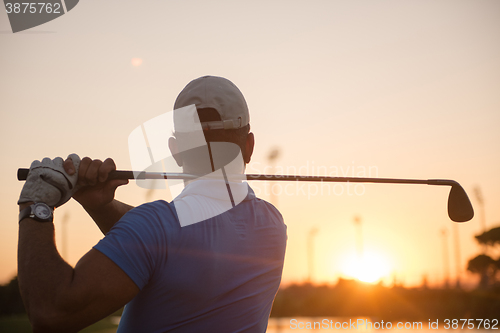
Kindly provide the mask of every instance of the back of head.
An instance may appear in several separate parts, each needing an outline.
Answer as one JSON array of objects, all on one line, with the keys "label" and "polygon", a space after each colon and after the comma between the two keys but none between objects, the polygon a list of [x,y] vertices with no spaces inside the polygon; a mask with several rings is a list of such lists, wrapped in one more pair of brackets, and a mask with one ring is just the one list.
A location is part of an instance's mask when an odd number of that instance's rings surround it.
[{"label": "back of head", "polygon": [[178,96],[174,105],[174,109],[178,109],[190,105],[196,105],[197,110],[204,109],[213,109],[217,111],[220,116],[221,123],[217,124],[208,124],[208,130],[213,129],[226,129],[226,130],[243,128],[249,124],[249,113],[247,104],[243,95],[239,89],[230,81],[222,77],[210,76],[204,76],[190,82],[181,92]]},{"label": "back of head", "polygon": [[[236,144],[240,147],[242,153],[245,154],[247,136],[250,131],[248,106],[243,95],[236,85],[227,79],[221,77],[211,76],[203,76],[192,81],[181,91],[176,100],[174,106],[175,110],[191,105],[195,105],[198,113],[198,117],[202,127],[206,142],[228,142]],[[182,134],[176,133],[178,139],[182,139]]]}]

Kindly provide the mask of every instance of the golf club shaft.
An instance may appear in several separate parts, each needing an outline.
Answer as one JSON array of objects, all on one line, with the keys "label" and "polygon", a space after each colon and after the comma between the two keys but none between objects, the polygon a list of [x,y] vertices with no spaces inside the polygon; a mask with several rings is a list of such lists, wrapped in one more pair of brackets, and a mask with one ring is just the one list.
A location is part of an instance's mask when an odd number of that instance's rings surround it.
[{"label": "golf club shaft", "polygon": [[[356,177],[341,177],[319,176],[282,175],[249,174],[240,175],[241,177],[250,181],[293,181],[316,182],[340,182],[363,183],[377,183],[400,184],[420,184],[446,186],[458,185],[457,181],[442,179],[429,179],[425,180],[413,179],[376,178]],[[120,170],[110,171],[108,179],[135,179],[139,180],[150,179],[192,179],[199,178],[200,175],[177,173],[147,172],[139,172]],[[18,180],[26,180],[29,169],[18,169]]]}]

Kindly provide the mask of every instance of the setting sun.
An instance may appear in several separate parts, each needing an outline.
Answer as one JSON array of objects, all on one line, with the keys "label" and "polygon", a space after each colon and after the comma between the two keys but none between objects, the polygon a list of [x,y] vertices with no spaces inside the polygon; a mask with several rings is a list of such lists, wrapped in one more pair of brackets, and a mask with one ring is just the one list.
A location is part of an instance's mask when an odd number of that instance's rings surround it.
[{"label": "setting sun", "polygon": [[351,255],[346,259],[342,268],[342,272],[348,277],[357,279],[363,282],[374,283],[387,276],[390,271],[390,266],[388,260],[383,256],[375,252],[366,252],[361,258],[355,255]]}]

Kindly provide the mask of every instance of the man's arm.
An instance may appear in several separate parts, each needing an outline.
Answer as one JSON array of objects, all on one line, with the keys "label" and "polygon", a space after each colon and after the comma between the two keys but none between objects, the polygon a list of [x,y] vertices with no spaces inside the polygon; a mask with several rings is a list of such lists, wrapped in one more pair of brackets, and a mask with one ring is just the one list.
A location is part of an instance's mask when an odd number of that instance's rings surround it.
[{"label": "man's arm", "polygon": [[[103,234],[106,234],[117,221],[126,213],[134,207],[126,204],[114,199],[115,192],[117,187],[128,183],[128,180],[108,180],[108,175],[112,170],[116,170],[116,165],[110,157],[103,162],[97,159],[95,160],[86,157],[81,160],[78,175],[78,186],[83,187],[73,195],[74,199],[79,202],[99,227]],[[64,163],[64,168],[68,174],[73,175],[75,171],[71,159],[67,159]]]},{"label": "man's arm", "polygon": [[106,235],[114,224],[126,213],[134,207],[119,201],[114,198],[112,201],[105,205],[97,209],[92,209],[84,207],[86,211],[94,221],[104,235]]},{"label": "man's arm", "polygon": [[[26,217],[20,222],[19,229],[18,260],[18,276],[21,293],[34,332],[75,332],[109,315],[130,301],[140,290],[123,270],[107,257],[98,251],[93,249],[80,259],[75,268],[67,264],[60,256],[56,248],[54,238],[54,223],[42,223]],[[30,203],[20,204],[20,209],[27,207]]]}]

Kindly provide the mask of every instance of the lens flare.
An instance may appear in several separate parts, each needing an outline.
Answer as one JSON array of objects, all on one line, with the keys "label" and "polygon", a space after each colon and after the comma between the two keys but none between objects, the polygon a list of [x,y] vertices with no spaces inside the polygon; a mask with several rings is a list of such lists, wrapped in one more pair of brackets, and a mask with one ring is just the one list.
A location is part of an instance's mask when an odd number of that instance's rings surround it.
[{"label": "lens flare", "polygon": [[143,60],[140,58],[132,58],[131,60],[131,64],[136,67],[140,66],[142,64]]}]

